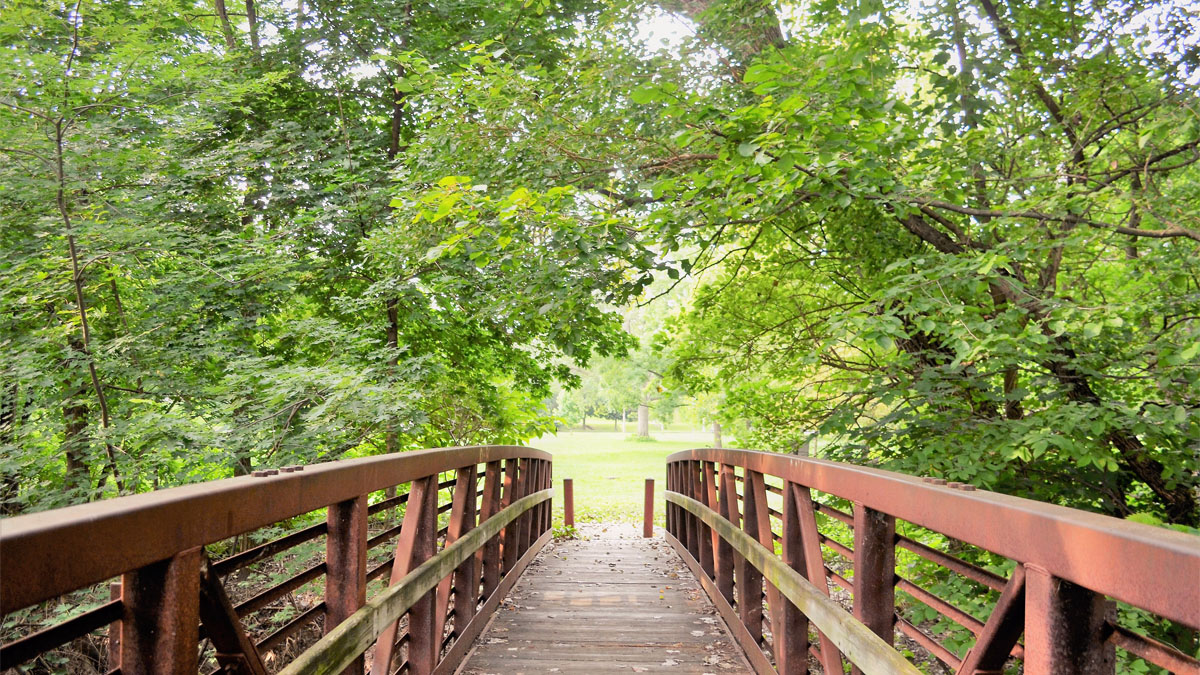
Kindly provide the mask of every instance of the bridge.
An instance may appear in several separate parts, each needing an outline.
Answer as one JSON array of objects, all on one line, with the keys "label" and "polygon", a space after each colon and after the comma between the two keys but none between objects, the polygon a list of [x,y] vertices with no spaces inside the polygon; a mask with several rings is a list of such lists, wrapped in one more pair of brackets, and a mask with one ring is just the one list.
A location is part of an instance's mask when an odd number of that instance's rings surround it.
[{"label": "bridge", "polygon": [[591,672],[920,673],[1113,673],[1140,658],[1140,672],[1200,673],[1195,640],[1200,624],[1200,537],[976,489],[972,486],[807,458],[748,451],[701,449],[674,454],[666,461],[665,526],[658,538],[553,544],[551,455],[528,447],[488,446],[432,450],[261,471],[245,476],[0,520],[0,610],[4,615],[0,667],[14,672],[436,674],[459,672]]}]

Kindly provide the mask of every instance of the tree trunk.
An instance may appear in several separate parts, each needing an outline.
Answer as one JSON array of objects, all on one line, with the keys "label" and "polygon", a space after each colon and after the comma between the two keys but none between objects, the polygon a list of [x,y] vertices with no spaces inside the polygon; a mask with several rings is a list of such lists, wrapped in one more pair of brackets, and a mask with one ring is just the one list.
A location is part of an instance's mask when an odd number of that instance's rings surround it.
[{"label": "tree trunk", "polygon": [[627,410],[623,408],[622,412],[621,425],[621,433],[627,433]]},{"label": "tree trunk", "polygon": [[638,407],[638,420],[637,435],[640,437],[649,437],[649,408],[647,403],[641,403]]},{"label": "tree trunk", "polygon": [[721,424],[714,420],[712,424],[713,442],[713,448],[722,448]]},{"label": "tree trunk", "polygon": [[[398,366],[398,335],[399,331],[398,320],[398,299],[391,298],[386,301],[386,315],[387,319],[386,336],[386,344],[389,351],[387,362],[389,368],[388,379],[394,377]],[[398,452],[399,448],[399,442],[395,420],[388,420],[386,425],[385,440],[385,453],[390,454]]]},{"label": "tree trunk", "polygon": [[256,10],[254,0],[246,0],[245,4],[251,45],[254,56],[257,60],[261,55],[261,48]]},{"label": "tree trunk", "polygon": [[228,50],[232,51],[235,47],[235,42],[234,33],[230,22],[226,5],[224,0],[215,0],[215,5],[216,13],[220,22],[225,44]]}]

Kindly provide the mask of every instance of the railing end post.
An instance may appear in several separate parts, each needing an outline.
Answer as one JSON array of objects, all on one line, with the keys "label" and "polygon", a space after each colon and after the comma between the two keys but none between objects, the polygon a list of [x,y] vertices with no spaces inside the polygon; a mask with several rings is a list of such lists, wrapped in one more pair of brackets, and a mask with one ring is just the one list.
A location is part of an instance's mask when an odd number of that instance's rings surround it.
[{"label": "railing end post", "polygon": [[563,522],[565,527],[574,527],[575,523],[574,514],[573,487],[573,478],[563,478],[564,509],[564,518]]},{"label": "railing end post", "polygon": [[644,514],[643,533],[643,538],[651,538],[653,534],[654,510],[654,478],[646,478],[645,483]]}]

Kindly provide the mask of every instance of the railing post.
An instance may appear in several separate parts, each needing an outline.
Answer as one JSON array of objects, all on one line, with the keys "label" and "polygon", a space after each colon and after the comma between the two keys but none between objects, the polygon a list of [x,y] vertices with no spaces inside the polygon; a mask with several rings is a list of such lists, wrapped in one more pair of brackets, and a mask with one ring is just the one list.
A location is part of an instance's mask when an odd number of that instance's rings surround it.
[{"label": "railing post", "polygon": [[[734,578],[735,556],[732,545],[722,537],[718,537],[715,559],[716,584],[719,592],[731,606],[734,602]],[[736,482],[732,467],[721,463],[719,471],[720,484],[718,498],[719,514],[726,520],[733,523],[735,527],[739,525],[739,518],[736,497]]]},{"label": "railing post", "polygon": [[[694,559],[698,562],[702,562],[703,556],[703,547],[702,540],[706,531],[700,518],[689,512],[689,531],[688,548]],[[688,461],[686,464],[687,476],[686,480],[687,496],[695,500],[702,501],[701,493],[702,487],[700,483],[701,478],[700,461]]]},{"label": "railing post", "polygon": [[[802,675],[808,673],[809,621],[791,601],[785,599],[782,603],[780,626],[775,629],[777,671],[782,675]],[[788,566],[804,575],[806,567],[794,487],[794,483],[784,482],[783,487],[784,497],[782,517],[782,559]]]},{"label": "railing post", "polygon": [[[518,479],[519,487],[516,494],[518,499],[532,494],[536,488],[537,461],[531,458],[526,458],[519,461],[518,472]],[[518,518],[519,528],[518,544],[516,552],[518,560],[527,551],[532,540],[533,520],[533,515],[532,511],[527,511]]]},{"label": "railing post", "polygon": [[575,522],[574,517],[573,483],[573,479],[569,478],[563,479],[564,503],[564,517],[563,522],[565,527],[574,527]]},{"label": "railing post", "polygon": [[[390,576],[390,585],[396,584],[411,571],[434,555],[436,549],[438,474],[412,481]],[[435,591],[430,591],[408,610],[408,631],[409,637],[408,662],[410,675],[429,675],[434,669],[440,650],[441,635],[434,635]],[[398,620],[385,628],[378,638],[372,671],[373,675],[389,675],[397,638]]]},{"label": "railing post", "polygon": [[1025,564],[1025,672],[1049,675],[1112,675],[1115,671],[1115,652],[1113,644],[1105,640],[1104,624],[1115,612],[1114,606],[1101,595],[1068,581],[1055,577],[1038,565]]},{"label": "railing post", "polygon": [[[895,593],[895,519],[888,514],[868,508],[856,502],[853,510],[854,532],[854,590],[853,615],[889,644],[894,644]],[[857,675],[862,671],[854,667],[851,671]]]},{"label": "railing post", "polygon": [[[758,644],[763,644],[763,577],[760,571],[743,558],[739,558],[737,586],[738,590],[738,607],[742,622]],[[766,506],[755,499],[755,486],[763,481],[761,474],[745,469],[743,478],[742,506],[743,510],[742,525],[743,531],[752,538],[762,542],[760,512]],[[769,530],[765,535],[769,537]]]},{"label": "railing post", "polygon": [[[543,524],[539,534],[543,534],[553,528],[553,509],[552,498],[541,505],[543,517]],[[544,468],[545,469],[542,487],[543,490],[553,488],[553,464],[551,460],[543,460]]]},{"label": "railing post", "polygon": [[651,538],[653,534],[654,508],[654,478],[645,478],[644,499],[643,538]]},{"label": "railing post", "polygon": [[[440,581],[437,590],[434,626],[435,635],[442,636],[449,613],[451,594],[453,590],[454,624],[460,630],[474,614],[478,591],[478,572],[475,567],[477,559],[473,556],[461,564],[454,572]],[[476,521],[477,487],[477,466],[473,464],[457,469],[451,513],[445,543],[447,547],[474,529]]]},{"label": "railing post", "polygon": [[[666,502],[662,508],[667,527],[667,532],[670,532],[672,537],[679,539],[681,543],[683,539],[679,532],[679,507],[670,502]],[[673,462],[667,465],[666,489],[675,492],[679,492],[679,483],[676,477],[676,472],[680,462]]]},{"label": "railing post", "polygon": [[[330,505],[327,511],[325,609],[324,632],[327,634],[365,604],[368,525],[368,512],[367,495]],[[361,656],[351,667],[343,671],[343,675],[355,675],[363,672],[363,660]]]},{"label": "railing post", "polygon": [[180,553],[169,559],[148,565],[122,576],[122,599],[124,606],[120,637],[121,673],[128,675],[140,675],[196,672],[198,667],[197,653],[199,614],[200,570],[203,548],[197,547]]},{"label": "railing post", "polygon": [[[488,539],[479,556],[482,569],[482,593],[485,598],[490,598],[499,584],[502,566],[501,555],[501,534]],[[501,490],[503,480],[500,461],[493,461],[486,464],[480,523],[484,522],[501,510]]]},{"label": "railing post", "polygon": [[[698,534],[699,561],[702,570],[709,578],[713,578],[715,574],[714,561],[713,530],[701,520],[697,518]],[[709,497],[712,486],[713,474],[710,462],[697,462],[696,493],[693,498],[712,509]]]},{"label": "railing post", "polygon": [[[718,475],[713,462],[701,462],[703,492],[701,496],[702,503],[713,511],[717,511],[718,507],[716,479]],[[701,544],[703,553],[707,558],[707,565],[704,569],[710,578],[716,580],[717,561],[720,537],[714,529],[705,525],[703,531],[707,534]]]},{"label": "railing post", "polygon": [[[109,671],[115,670],[120,668],[121,655],[121,631],[122,621],[118,620],[109,625],[107,634],[108,638],[107,663]],[[120,581],[110,583],[110,600],[114,601],[122,599],[122,585]]]},{"label": "railing post", "polygon": [[[501,535],[503,563],[501,576],[508,573],[515,565],[518,558],[519,523],[515,520],[504,528]],[[501,502],[501,510],[512,504],[515,500],[520,498],[518,483],[518,461],[515,457],[504,461],[503,492]]]}]

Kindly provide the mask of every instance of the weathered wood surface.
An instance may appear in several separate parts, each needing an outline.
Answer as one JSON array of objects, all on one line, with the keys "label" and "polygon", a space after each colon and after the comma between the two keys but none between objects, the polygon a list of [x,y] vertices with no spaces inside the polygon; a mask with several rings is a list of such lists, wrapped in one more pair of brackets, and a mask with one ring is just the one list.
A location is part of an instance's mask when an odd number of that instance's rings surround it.
[{"label": "weathered wood surface", "polygon": [[585,539],[549,544],[506,600],[461,670],[464,675],[510,675],[552,673],[615,673],[660,672],[687,674],[744,674],[752,672],[707,597],[672,548],[661,539],[642,539],[635,527],[614,525],[603,529],[583,527]]}]

